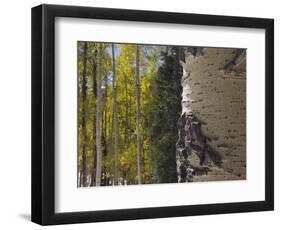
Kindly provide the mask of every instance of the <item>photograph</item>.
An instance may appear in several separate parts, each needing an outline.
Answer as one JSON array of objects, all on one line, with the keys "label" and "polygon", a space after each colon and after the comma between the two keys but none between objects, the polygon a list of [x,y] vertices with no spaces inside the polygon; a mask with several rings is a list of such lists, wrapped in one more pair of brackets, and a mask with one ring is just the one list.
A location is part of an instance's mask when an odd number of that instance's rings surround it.
[{"label": "photograph", "polygon": [[77,41],[77,135],[78,139],[77,152],[77,187],[117,186],[156,184],[235,180],[246,180],[246,56],[247,52],[246,48],[220,47],[202,47],[170,45],[138,44],[118,43],[87,41]]},{"label": "photograph", "polygon": [[[211,221],[219,214],[274,211],[274,49],[274,17],[255,17],[255,12],[238,16],[234,9],[232,14],[223,13],[219,15],[205,14],[195,10],[163,11],[158,6],[141,10],[127,5],[123,8],[42,4],[31,8],[31,181],[31,221],[41,225],[67,224],[191,216],[212,215]],[[253,221],[244,216],[251,225],[258,215],[253,214]],[[11,87],[6,87],[10,95]],[[236,229],[241,226],[230,225]],[[166,9],[176,9],[172,6]]]}]

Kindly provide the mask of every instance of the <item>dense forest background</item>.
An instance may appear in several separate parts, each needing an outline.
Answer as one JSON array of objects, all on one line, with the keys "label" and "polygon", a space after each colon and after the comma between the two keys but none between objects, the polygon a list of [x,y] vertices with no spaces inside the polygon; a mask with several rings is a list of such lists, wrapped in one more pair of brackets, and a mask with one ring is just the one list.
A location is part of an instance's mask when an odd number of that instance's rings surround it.
[{"label": "dense forest background", "polygon": [[176,143],[178,138],[177,121],[181,113],[181,83],[182,69],[180,65],[180,47],[127,44],[102,43],[78,41],[77,45],[78,61],[78,175],[77,183],[79,187],[140,184],[163,183],[177,183],[176,156]]}]

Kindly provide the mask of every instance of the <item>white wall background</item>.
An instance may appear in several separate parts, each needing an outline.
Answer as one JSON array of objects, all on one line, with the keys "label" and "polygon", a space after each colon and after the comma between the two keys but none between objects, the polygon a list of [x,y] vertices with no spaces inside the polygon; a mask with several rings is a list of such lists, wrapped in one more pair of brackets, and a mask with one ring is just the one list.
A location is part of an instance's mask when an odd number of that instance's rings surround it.
[{"label": "white wall background", "polygon": [[[173,0],[167,1],[159,0],[143,0],[139,1],[121,0],[98,0],[92,1],[80,0],[70,0],[42,1],[32,0],[27,1],[12,0],[1,2],[0,21],[1,28],[0,43],[0,104],[1,108],[0,119],[0,182],[1,186],[0,193],[0,223],[1,229],[39,229],[39,226],[30,222],[30,188],[31,184],[30,175],[31,162],[30,145],[31,106],[30,99],[31,95],[30,60],[30,24],[31,18],[30,7],[43,3],[78,5],[119,8],[168,11],[213,14],[275,18],[275,137],[275,143],[279,143],[281,126],[281,91],[278,87],[281,87],[279,63],[281,50],[280,41],[281,37],[280,8],[276,0],[251,1],[239,0],[232,1],[220,0],[196,0],[191,1],[185,0]],[[281,167],[279,167],[281,146],[275,145],[275,212],[266,212],[220,215],[216,215],[196,217],[187,217],[145,220],[69,225],[67,229],[91,229],[95,228],[102,229],[143,229],[147,228],[168,229],[179,228],[192,229],[244,229],[248,228],[255,229],[270,229],[280,224],[281,212]],[[63,229],[67,226],[55,226],[54,229]]]}]

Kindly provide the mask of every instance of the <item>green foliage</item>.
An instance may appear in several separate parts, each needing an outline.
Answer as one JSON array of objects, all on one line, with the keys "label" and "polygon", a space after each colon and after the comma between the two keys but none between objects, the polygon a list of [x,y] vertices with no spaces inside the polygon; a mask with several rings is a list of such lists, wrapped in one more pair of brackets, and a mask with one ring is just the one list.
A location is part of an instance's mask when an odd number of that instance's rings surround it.
[{"label": "green foliage", "polygon": [[[178,48],[171,48],[172,54],[162,53],[167,48],[163,46],[140,46],[140,83],[141,139],[141,171],[142,183],[147,184],[176,182],[176,176],[175,145],[178,138],[176,124],[180,111],[181,92],[180,79],[180,70],[178,56]],[[137,156],[136,127],[136,45],[126,44],[114,44],[115,50],[117,102],[117,111],[118,129],[117,136],[119,144],[119,176],[129,184],[137,184]],[[96,69],[98,61],[97,53],[98,43],[92,42],[88,42],[87,60],[87,88],[85,106],[85,112],[82,114],[82,96],[83,50],[84,42],[78,42],[77,46],[78,58],[77,68],[78,80],[78,167],[80,171],[83,167],[82,148],[83,144],[86,143],[88,160],[88,171],[91,177],[95,170],[96,139],[95,138],[95,116],[96,112],[95,79],[97,76]],[[113,118],[113,91],[112,78],[113,74],[112,65],[112,61],[111,44],[103,43],[102,58],[102,108],[101,131],[102,135],[103,163],[102,171],[109,179],[106,183],[112,183],[114,175],[114,141]],[[86,117],[87,125],[86,137],[83,136],[82,125],[82,117]]]},{"label": "green foliage", "polygon": [[178,56],[180,48],[174,47],[171,50],[171,54],[163,53],[162,60],[162,64],[159,68],[155,82],[154,88],[157,95],[157,100],[152,111],[148,116],[147,127],[150,133],[152,141],[152,145],[155,153],[153,162],[158,182],[161,183],[165,183],[176,182],[176,160],[175,155],[176,149],[175,145],[178,137],[176,123],[181,111],[181,70]]}]

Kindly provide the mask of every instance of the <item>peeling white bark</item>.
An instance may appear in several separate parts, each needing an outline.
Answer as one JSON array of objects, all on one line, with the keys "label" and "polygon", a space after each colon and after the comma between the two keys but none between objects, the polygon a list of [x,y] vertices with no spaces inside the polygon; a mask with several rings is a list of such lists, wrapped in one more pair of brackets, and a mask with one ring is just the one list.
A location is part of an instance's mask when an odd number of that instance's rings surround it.
[{"label": "peeling white bark", "polygon": [[[191,48],[186,48],[184,60],[180,62],[183,69],[183,73],[181,81],[182,87],[182,111],[181,116],[178,121],[178,130],[179,138],[176,145],[177,151],[177,169],[179,182],[188,182],[196,180],[200,180],[200,176],[204,175],[209,180],[215,180],[236,179],[245,178],[245,130],[245,119],[246,115],[245,108],[245,94],[246,90],[245,77],[245,52],[235,49],[204,48]],[[231,73],[228,71],[220,71],[231,62]],[[201,122],[205,123],[205,127],[201,127]],[[231,144],[235,142],[237,146]]]}]

